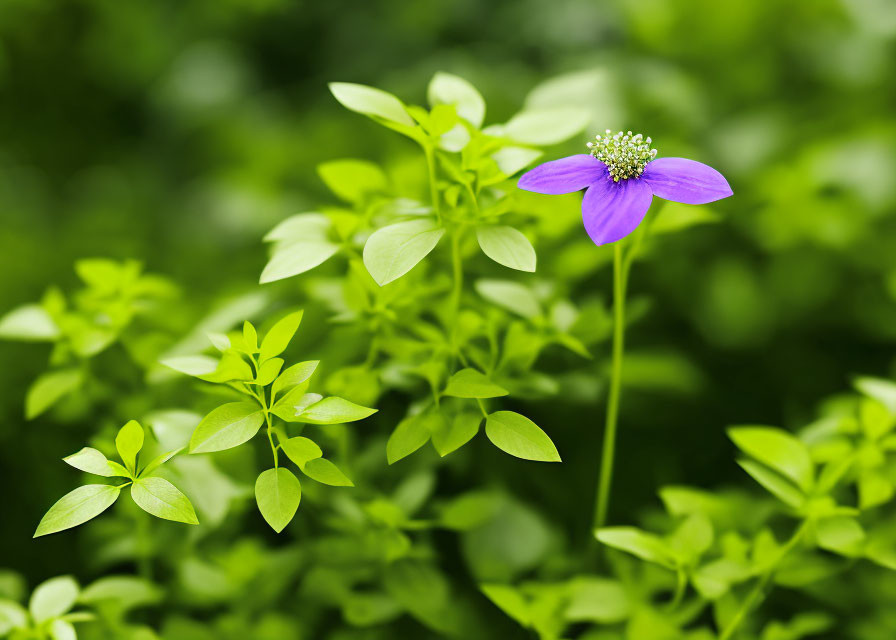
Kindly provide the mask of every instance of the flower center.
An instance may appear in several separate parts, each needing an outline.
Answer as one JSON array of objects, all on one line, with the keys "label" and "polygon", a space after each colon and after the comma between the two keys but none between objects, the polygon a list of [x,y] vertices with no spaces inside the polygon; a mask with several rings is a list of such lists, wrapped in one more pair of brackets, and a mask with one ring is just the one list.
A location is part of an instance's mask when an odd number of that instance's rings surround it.
[{"label": "flower center", "polygon": [[596,141],[587,143],[591,155],[606,165],[612,178],[616,183],[621,180],[640,176],[648,163],[656,157],[657,151],[651,147],[651,137],[644,138],[640,133],[633,135],[631,131],[612,134],[608,128],[604,135],[595,135]]}]

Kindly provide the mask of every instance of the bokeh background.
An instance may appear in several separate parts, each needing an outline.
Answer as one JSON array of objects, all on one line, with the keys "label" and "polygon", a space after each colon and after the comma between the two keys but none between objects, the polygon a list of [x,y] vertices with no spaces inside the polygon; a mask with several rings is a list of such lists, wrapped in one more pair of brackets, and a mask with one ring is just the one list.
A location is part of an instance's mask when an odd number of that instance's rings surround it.
[{"label": "bokeh background", "polygon": [[[3,0],[0,4],[0,312],[37,299],[51,282],[70,289],[77,282],[71,264],[81,257],[135,258],[183,288],[182,315],[196,318],[208,302],[227,294],[252,290],[266,260],[263,233],[286,216],[332,200],[314,170],[318,163],[343,156],[382,160],[414,154],[412,143],[339,107],[325,83],[338,80],[381,86],[411,103],[424,103],[426,83],[437,69],[461,75],[477,86],[488,102],[487,122],[506,121],[532,87],[556,74],[583,71],[593,84],[594,127],[635,129],[653,137],[661,155],[685,155],[714,165],[728,177],[736,196],[713,207],[720,221],[670,238],[650,261],[637,266],[630,289],[650,296],[651,311],[628,334],[631,348],[669,351],[669,359],[645,358],[629,371],[640,380],[626,396],[620,450],[636,453],[637,464],[620,464],[614,503],[632,511],[652,501],[659,482],[711,485],[742,481],[722,429],[736,422],[796,426],[808,421],[822,399],[848,388],[853,374],[892,375],[896,318],[896,4],[887,0],[790,0],[781,2],[692,0],[447,0],[307,1],[273,0]],[[0,564],[36,580],[82,568],[64,540],[32,544],[29,536],[42,513],[74,480],[58,459],[83,445],[85,429],[23,419],[22,394],[46,364],[43,347],[0,342]],[[548,502],[557,495],[560,527],[582,531],[588,517],[572,494],[591,480],[598,433],[589,451],[572,430],[556,434],[566,467],[533,478],[516,468],[512,482]],[[540,410],[553,423],[599,421],[601,407],[564,406],[562,400]],[[580,151],[584,136],[549,152],[558,156]],[[601,271],[591,281],[594,290],[609,293],[607,274]]]}]

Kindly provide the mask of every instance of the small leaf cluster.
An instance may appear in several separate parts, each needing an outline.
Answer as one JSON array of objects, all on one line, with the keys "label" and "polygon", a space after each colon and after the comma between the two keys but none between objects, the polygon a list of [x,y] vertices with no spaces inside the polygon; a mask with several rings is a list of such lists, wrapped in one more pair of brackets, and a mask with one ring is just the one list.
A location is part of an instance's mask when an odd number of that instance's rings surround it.
[{"label": "small leaf cluster", "polygon": [[175,450],[166,452],[148,461],[141,461],[140,454],[144,447],[145,431],[139,423],[133,420],[125,424],[118,432],[114,442],[121,462],[110,460],[100,451],[88,446],[63,459],[71,466],[86,473],[103,477],[126,480],[118,484],[90,484],[79,487],[64,496],[52,506],[39,523],[34,537],[44,536],[77,526],[98,516],[115,503],[123,488],[130,487],[130,494],[135,504],[144,511],[159,518],[189,524],[199,524],[191,501],[169,481],[156,475],[162,466],[182,450]]},{"label": "small leaf cluster", "polygon": [[210,341],[220,352],[220,358],[202,355],[173,357],[162,362],[169,367],[207,382],[225,386],[243,399],[224,404],[210,411],[196,427],[189,442],[189,454],[216,452],[234,448],[249,441],[265,426],[272,453],[274,467],[259,474],[255,486],[256,503],[264,519],[279,534],[293,518],[301,501],[301,483],[292,471],[280,465],[282,452],[310,479],[332,486],[354,486],[350,479],[330,460],[324,457],[321,448],[310,438],[296,434],[290,435],[287,424],[331,425],[357,421],[368,417],[376,411],[336,396],[325,396],[308,391],[311,379],[318,366],[318,361],[304,361],[285,368],[285,360],[281,357],[299,328],[304,312],[298,311],[287,315],[274,324],[259,343],[258,330],[246,320],[241,333],[209,335]]},{"label": "small leaf cluster", "polygon": [[[49,288],[39,304],[28,304],[9,311],[0,320],[0,339],[34,342],[51,342],[53,346],[50,362],[51,369],[33,382],[26,394],[25,413],[27,419],[36,418],[66,397],[84,388],[91,376],[87,363],[118,341],[139,316],[145,315],[154,307],[176,295],[177,290],[171,282],[159,276],[143,273],[140,263],[132,260],[118,262],[107,259],[81,259],[75,263],[75,271],[84,285],[68,299],[59,288]],[[135,355],[139,353],[139,345],[135,344],[131,350]]]}]

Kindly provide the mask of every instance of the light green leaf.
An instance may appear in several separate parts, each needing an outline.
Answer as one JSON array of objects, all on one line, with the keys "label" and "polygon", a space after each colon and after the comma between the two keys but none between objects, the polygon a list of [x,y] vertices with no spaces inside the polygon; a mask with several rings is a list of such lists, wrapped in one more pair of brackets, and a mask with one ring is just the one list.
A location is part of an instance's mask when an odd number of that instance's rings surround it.
[{"label": "light green leaf", "polygon": [[439,423],[440,417],[435,414],[422,413],[407,417],[399,423],[389,438],[386,449],[388,463],[392,464],[416,451],[429,441],[432,434],[431,425]]},{"label": "light green leaf", "polygon": [[284,363],[283,358],[273,358],[264,361],[259,367],[258,372],[254,382],[256,385],[264,387],[272,383],[278,376]]},{"label": "light green leaf", "polygon": [[341,199],[353,203],[358,203],[371,194],[384,193],[387,189],[387,180],[385,174],[376,164],[364,160],[350,159],[342,159],[326,162],[318,165],[317,170],[321,178],[330,190]]},{"label": "light green leaf", "polygon": [[526,318],[535,318],[542,314],[541,306],[531,291],[523,285],[514,281],[486,279],[480,279],[475,282],[475,289],[482,297],[494,304]]},{"label": "light green leaf", "polygon": [[626,619],[630,614],[633,607],[627,591],[620,581],[594,577],[586,577],[574,581],[570,586],[570,596],[569,603],[564,612],[565,619],[572,622],[594,622],[602,624],[613,624]]},{"label": "light green leaf", "polygon": [[519,458],[536,461],[557,462],[561,461],[559,454],[551,439],[533,422],[524,416],[510,411],[499,411],[491,414],[487,417],[485,430],[488,438],[495,446],[509,454]]},{"label": "light green leaf", "polygon": [[507,176],[511,176],[525,168],[534,162],[543,155],[543,152],[526,147],[507,146],[500,149],[491,155],[503,175]]},{"label": "light green leaf", "polygon": [[305,393],[305,389],[307,385],[303,384],[292,389],[276,402],[272,410],[272,413],[286,422],[303,422],[298,416],[307,408],[323,399],[322,394],[312,393]]},{"label": "light green leaf", "polygon": [[70,576],[60,576],[46,581],[37,586],[31,596],[29,603],[29,610],[35,621],[39,624],[64,614],[70,610],[77,600],[80,590],[78,583]]},{"label": "light green leaf", "polygon": [[862,554],[866,536],[865,532],[856,519],[848,516],[837,516],[833,517],[820,519],[816,524],[816,534],[819,547],[845,556],[854,557]]},{"label": "light green leaf", "polygon": [[[121,474],[111,466],[105,455],[96,449],[88,447],[84,447],[79,451],[62,459],[68,464],[75,468],[88,473],[105,477],[113,477]],[[128,473],[123,477],[130,477]]]},{"label": "light green leaf", "polygon": [[363,261],[370,274],[379,285],[383,286],[399,278],[408,272],[433,250],[445,232],[435,220],[425,219],[397,223],[377,230],[368,238],[363,251]]},{"label": "light green leaf", "polygon": [[332,225],[331,220],[324,214],[312,212],[293,215],[276,225],[264,238],[264,242],[286,242],[302,240],[325,240],[328,232]]},{"label": "light green leaf", "polygon": [[532,621],[529,605],[523,595],[518,590],[511,586],[498,584],[481,584],[480,588],[485,595],[499,608],[506,614],[521,625],[527,628],[531,626]]},{"label": "light green leaf", "polygon": [[480,414],[474,413],[460,413],[451,420],[443,420],[439,423],[439,427],[432,431],[432,443],[439,455],[443,457],[456,450],[471,440],[478,432],[482,418]]},{"label": "light green leaf", "polygon": [[361,406],[339,397],[334,396],[325,398],[311,405],[296,415],[297,421],[315,424],[336,424],[361,420],[375,413],[378,410]]},{"label": "light green leaf", "polygon": [[574,107],[550,107],[530,109],[519,113],[504,125],[502,129],[503,135],[518,142],[540,146],[553,145],[564,141],[581,132],[589,124],[590,116],[587,110]]},{"label": "light green leaf", "polygon": [[59,329],[53,319],[47,311],[39,305],[29,304],[10,311],[0,318],[0,339],[5,339],[27,341],[52,341],[59,337]]},{"label": "light green leaf", "polygon": [[214,371],[210,373],[203,374],[199,374],[198,377],[205,381],[217,383],[223,383],[233,381],[250,381],[254,379],[254,375],[251,366],[235,351],[228,351],[223,354]]},{"label": "light green leaf", "polygon": [[323,238],[310,238],[285,242],[276,246],[270,259],[260,277],[259,284],[265,284],[297,275],[310,270],[320,265],[338,252],[340,246]]},{"label": "light green leaf", "polygon": [[132,419],[120,429],[115,440],[117,450],[125,466],[132,474],[136,474],[136,461],[138,453],[142,449],[144,441],[144,431],[141,425]]},{"label": "light green leaf", "polygon": [[486,108],[485,102],[480,93],[466,80],[458,76],[443,72],[437,72],[430,81],[427,91],[428,100],[431,106],[443,104],[450,104],[455,106],[457,114],[475,127],[480,129],[484,119]]},{"label": "light green leaf", "polygon": [[14,601],[0,598],[0,637],[14,629],[23,629],[27,627],[28,623],[28,613],[21,605]]},{"label": "light green leaf", "polygon": [[162,465],[175,456],[183,451],[187,447],[182,447],[177,449],[160,454],[142,469],[140,470],[139,475],[142,477],[146,477]]},{"label": "light green leaf", "polygon": [[855,387],[862,393],[869,397],[874,399],[886,406],[889,411],[892,415],[896,415],[896,383],[885,379],[869,377],[859,377],[854,382]]},{"label": "light green leaf", "polygon": [[293,462],[301,468],[308,462],[322,456],[322,452],[319,446],[307,437],[293,437],[281,442],[280,447]]},{"label": "light green leaf", "polygon": [[70,368],[48,372],[37,378],[28,389],[25,402],[25,411],[26,419],[32,419],[40,415],[64,397],[79,388],[83,384],[84,378],[83,373],[80,369]]},{"label": "light green leaf", "polygon": [[190,524],[195,524],[199,523],[192,505],[189,499],[173,485],[162,477],[146,477],[134,481],[131,487],[131,496],[136,504],[147,513],[163,519]]},{"label": "light green leaf", "polygon": [[258,338],[257,331],[253,324],[247,320],[243,324],[243,347],[248,353],[253,354],[258,353]]},{"label": "light green leaf", "polygon": [[876,470],[866,470],[860,477],[858,482],[859,502],[859,507],[864,510],[886,503],[894,496],[894,485],[886,475]]},{"label": "light green leaf", "polygon": [[85,604],[99,604],[114,603],[124,612],[139,606],[155,604],[162,600],[165,594],[164,590],[148,580],[129,575],[113,575],[100,578],[83,589],[78,602]]},{"label": "light green leaf", "polygon": [[307,361],[293,365],[282,372],[274,382],[272,388],[272,394],[275,398],[281,391],[287,391],[306,382],[311,378],[320,361]]},{"label": "light green leaf", "polygon": [[41,520],[34,535],[35,538],[71,528],[79,525],[99,515],[115,502],[119,495],[120,491],[119,487],[110,485],[94,484],[80,487],[67,494],[54,504]]},{"label": "light green leaf", "polygon": [[365,115],[378,117],[393,122],[409,126],[415,126],[414,121],[407,112],[403,103],[394,95],[376,88],[364,85],[340,82],[330,82],[329,87],[331,92],[337,100],[348,109]]},{"label": "light green leaf", "polygon": [[536,253],[526,236],[516,229],[508,226],[483,226],[476,229],[478,242],[483,252],[494,261],[507,267],[521,271],[532,272],[536,271]]},{"label": "light green leaf", "polygon": [[745,453],[789,478],[806,491],[811,488],[814,480],[814,468],[808,449],[805,444],[789,433],[778,428],[745,426],[728,429],[728,434],[734,443]]},{"label": "light green leaf", "polygon": [[189,453],[204,453],[224,450],[240,445],[252,438],[258,431],[264,421],[264,414],[257,404],[246,402],[236,402],[223,405],[215,409],[206,416],[195,429],[190,441]]},{"label": "light green leaf", "polygon": [[307,462],[301,468],[304,474],[318,482],[333,486],[354,486],[351,480],[331,461],[321,457],[318,457]]},{"label": "light green leaf", "polygon": [[668,568],[674,568],[675,564],[674,556],[662,539],[657,536],[634,527],[623,527],[608,527],[597,530],[595,534],[598,540],[605,545],[627,552],[649,562],[655,563]]},{"label": "light green leaf", "polygon": [[229,338],[226,334],[217,332],[207,332],[207,336],[214,347],[222,352],[226,351],[232,347],[231,342]]},{"label": "light green leaf", "polygon": [[219,361],[213,357],[204,355],[173,356],[160,361],[161,364],[174,370],[187,375],[196,377],[211,374],[217,369]]},{"label": "light green leaf", "polygon": [[295,515],[301,499],[301,486],[299,481],[292,472],[284,468],[279,468],[266,470],[259,475],[255,487],[255,495],[260,512],[268,524],[278,533],[282,531]]},{"label": "light green leaf", "polygon": [[77,635],[74,626],[67,620],[57,619],[52,621],[50,628],[50,634],[53,640],[77,640]]},{"label": "light green leaf", "polygon": [[278,356],[286,349],[296,332],[300,324],[303,317],[303,310],[301,310],[290,314],[279,320],[268,332],[262,342],[259,358],[259,362],[264,362],[269,359]]},{"label": "light green leaf", "polygon": [[737,463],[768,491],[793,508],[800,508],[805,501],[805,496],[792,482],[777,472],[751,460],[741,460]]},{"label": "light green leaf", "polygon": [[491,398],[505,396],[509,394],[507,390],[492,382],[487,376],[473,368],[465,368],[450,377],[443,395],[464,398]]}]

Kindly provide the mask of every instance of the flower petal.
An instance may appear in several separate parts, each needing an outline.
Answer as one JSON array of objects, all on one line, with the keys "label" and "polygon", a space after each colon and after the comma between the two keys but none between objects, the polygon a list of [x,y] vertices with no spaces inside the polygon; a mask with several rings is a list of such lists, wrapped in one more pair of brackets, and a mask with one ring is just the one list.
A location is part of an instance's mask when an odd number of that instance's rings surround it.
[{"label": "flower petal", "polygon": [[607,178],[594,184],[587,189],[582,203],[583,220],[586,230],[594,243],[600,245],[614,242],[630,234],[642,221],[651,203],[653,195],[649,186],[642,180],[636,178],[623,180],[617,183]]},{"label": "flower petal", "polygon": [[526,173],[519,179],[518,188],[538,193],[552,195],[566,194],[583,189],[606,175],[606,165],[589,154],[580,154],[544,163]]},{"label": "flower petal", "polygon": [[664,199],[687,204],[703,204],[731,196],[733,193],[725,178],[719,172],[705,164],[684,158],[659,158],[648,163],[641,179],[647,182],[654,195]]}]

